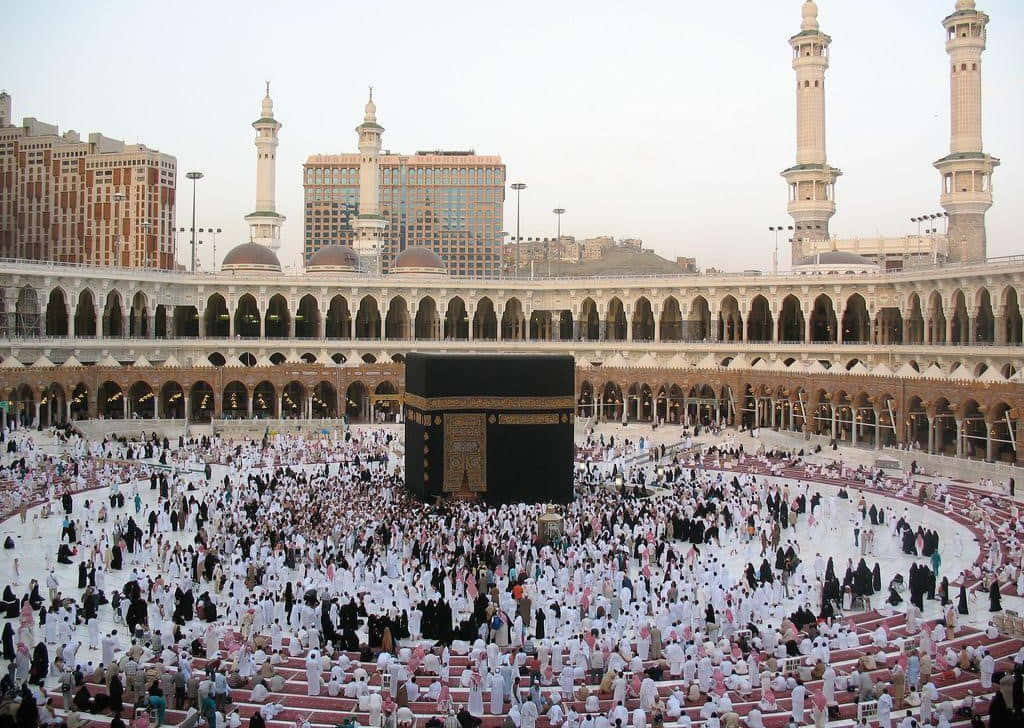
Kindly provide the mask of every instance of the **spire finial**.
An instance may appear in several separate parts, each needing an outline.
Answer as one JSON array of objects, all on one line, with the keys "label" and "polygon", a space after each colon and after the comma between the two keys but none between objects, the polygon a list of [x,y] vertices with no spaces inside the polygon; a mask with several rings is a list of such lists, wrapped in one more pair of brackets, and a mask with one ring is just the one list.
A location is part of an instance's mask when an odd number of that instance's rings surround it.
[{"label": "spire finial", "polygon": [[369,101],[371,101],[372,103],[373,97],[373,86],[371,83],[368,87],[369,91]]},{"label": "spire finial", "polygon": [[269,90],[270,82],[268,79],[266,82],[265,80],[266,88],[266,95],[269,96]]}]

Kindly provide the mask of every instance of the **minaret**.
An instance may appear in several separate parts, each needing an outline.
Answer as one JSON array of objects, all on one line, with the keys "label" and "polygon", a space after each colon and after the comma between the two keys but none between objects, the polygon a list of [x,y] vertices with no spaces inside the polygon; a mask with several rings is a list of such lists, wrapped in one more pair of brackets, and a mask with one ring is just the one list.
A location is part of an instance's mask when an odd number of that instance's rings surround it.
[{"label": "minaret", "polygon": [[256,202],[254,210],[243,219],[249,224],[251,241],[278,250],[281,244],[280,233],[285,217],[275,210],[275,187],[276,151],[278,144],[278,132],[282,125],[273,117],[273,103],[269,95],[269,80],[266,84],[266,93],[261,104],[261,115],[252,125],[256,131],[255,144],[257,152],[257,173]]},{"label": "minaret", "polygon": [[354,242],[353,246],[360,258],[361,267],[367,272],[378,276],[382,271],[381,256],[382,256],[383,234],[387,221],[379,212],[379,159],[383,127],[376,122],[376,109],[372,96],[372,85],[369,90],[369,99],[365,107],[364,120],[356,129],[359,138],[360,168],[359,212],[353,223],[354,233]]},{"label": "minaret", "polygon": [[826,154],[825,127],[825,72],[829,64],[829,46],[832,38],[820,31],[817,18],[818,8],[813,0],[807,0],[803,5],[801,31],[789,40],[793,53],[793,67],[796,73],[797,129],[797,145],[796,164],[781,173],[789,185],[788,211],[794,222],[792,253],[793,262],[814,252],[814,242],[829,239],[829,221],[835,212],[834,192],[836,179],[841,175],[841,171],[828,165]]},{"label": "minaret", "polygon": [[990,17],[975,8],[975,0],[957,0],[954,13],[942,20],[947,35],[946,48],[951,63],[950,90],[951,141],[950,154],[933,164],[940,172],[942,180],[940,203],[948,215],[949,258],[955,261],[974,261],[985,260],[987,253],[985,214],[992,204],[991,175],[1000,160],[983,152],[982,131],[981,57],[986,45],[986,26]]}]

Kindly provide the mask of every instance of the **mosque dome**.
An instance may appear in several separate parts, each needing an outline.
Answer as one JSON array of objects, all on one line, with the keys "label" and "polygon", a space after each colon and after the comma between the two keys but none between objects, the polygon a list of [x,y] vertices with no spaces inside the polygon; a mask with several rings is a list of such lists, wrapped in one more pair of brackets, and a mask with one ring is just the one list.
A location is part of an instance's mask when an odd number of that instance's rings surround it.
[{"label": "mosque dome", "polygon": [[392,268],[393,272],[405,274],[414,273],[420,273],[438,275],[443,275],[447,274],[446,266],[440,256],[429,248],[421,246],[412,246],[407,248],[398,255]]},{"label": "mosque dome", "polygon": [[356,272],[359,268],[359,258],[354,249],[348,246],[338,244],[324,246],[314,253],[306,265],[306,272]]},{"label": "mosque dome", "polygon": [[230,250],[223,260],[221,267],[224,272],[256,271],[265,272],[281,272],[281,265],[275,253],[268,247],[255,243],[243,243]]},{"label": "mosque dome", "polygon": [[832,274],[849,273],[873,273],[878,272],[879,268],[878,264],[870,259],[855,253],[832,249],[807,256],[795,261],[793,265],[794,270],[803,273],[828,273]]}]

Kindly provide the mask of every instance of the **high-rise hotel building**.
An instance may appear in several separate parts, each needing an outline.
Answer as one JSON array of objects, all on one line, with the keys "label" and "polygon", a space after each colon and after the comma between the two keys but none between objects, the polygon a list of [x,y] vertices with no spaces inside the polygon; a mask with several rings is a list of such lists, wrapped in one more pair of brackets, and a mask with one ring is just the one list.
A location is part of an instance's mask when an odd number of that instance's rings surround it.
[{"label": "high-rise hotel building", "polygon": [[18,127],[11,123],[11,99],[7,93],[0,93],[0,257],[84,264],[171,269],[175,266],[175,213],[176,159],[140,144],[132,145],[94,133],[84,140],[74,130],[60,134],[57,126],[26,117]]},{"label": "high-rise hotel building", "polygon": [[[435,150],[406,155],[383,153],[379,155],[379,213],[387,223],[382,232],[381,269],[387,273],[398,253],[411,246],[425,246],[440,255],[452,276],[496,277],[500,276],[505,178],[505,168],[499,156],[478,155],[471,151],[449,151]],[[356,236],[353,224],[359,212],[361,154],[311,155],[303,166],[304,203],[304,256],[307,262],[320,247],[333,244],[354,245]]]}]

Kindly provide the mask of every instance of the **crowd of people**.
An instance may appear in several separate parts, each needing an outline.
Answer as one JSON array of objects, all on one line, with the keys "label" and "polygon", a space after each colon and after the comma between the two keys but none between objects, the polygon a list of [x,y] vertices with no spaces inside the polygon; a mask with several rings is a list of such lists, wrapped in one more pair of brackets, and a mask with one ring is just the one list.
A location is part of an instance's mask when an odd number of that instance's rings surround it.
[{"label": "crowd of people", "polygon": [[[364,428],[339,437],[265,434],[261,439],[112,438],[91,443],[69,429],[49,433],[5,432],[4,506],[18,528],[5,544],[9,583],[2,592],[4,689],[15,725],[82,724],[84,714],[109,714],[112,726],[164,722],[168,710],[194,712],[210,726],[263,725],[286,709],[281,695],[291,662],[301,661],[308,694],[354,697],[375,726],[383,715],[403,727],[414,717],[410,704],[426,702],[467,728],[489,715],[503,716],[518,728],[533,728],[539,716],[570,728],[640,728],[690,720],[684,709],[697,705],[709,727],[739,725],[733,701],[760,695],[743,720],[755,728],[788,697],[792,722],[822,724],[838,706],[837,693],[852,685],[861,700],[876,700],[884,728],[909,706],[922,723],[950,724],[931,676],[952,668],[978,672],[984,690],[1011,686],[1006,714],[1018,713],[1023,649],[1013,671],[999,671],[983,647],[944,647],[969,609],[966,591],[987,576],[995,611],[1004,585],[1023,583],[1017,525],[978,521],[991,537],[980,572],[942,573],[942,563],[963,557],[962,535],[947,543],[907,496],[951,507],[951,487],[939,480],[920,493],[913,478],[890,479],[866,468],[812,462],[800,452],[767,449],[748,437],[704,442],[695,432],[681,431],[674,443],[589,433],[578,443],[576,499],[561,509],[562,536],[546,541],[537,529],[543,505],[509,505],[496,510],[472,502],[419,503],[404,489],[402,440],[395,428]],[[892,641],[882,625],[867,638],[848,617],[873,605],[887,615],[899,605],[920,645],[887,660]],[[866,646],[871,647],[852,670],[835,670],[831,653]],[[28,551],[57,543],[38,572],[22,567]],[[244,720],[230,695],[244,689],[259,708]],[[369,663],[393,678],[381,693],[369,688]],[[819,484],[842,477],[876,490]],[[656,687],[664,679],[680,686],[665,698]],[[452,684],[469,691],[460,705],[450,696]],[[826,542],[842,544],[838,555],[823,555]],[[880,667],[889,667],[885,681],[873,678]],[[967,506],[985,511],[984,496]],[[812,694],[804,684],[824,680]],[[782,476],[797,467],[804,477]]]}]

